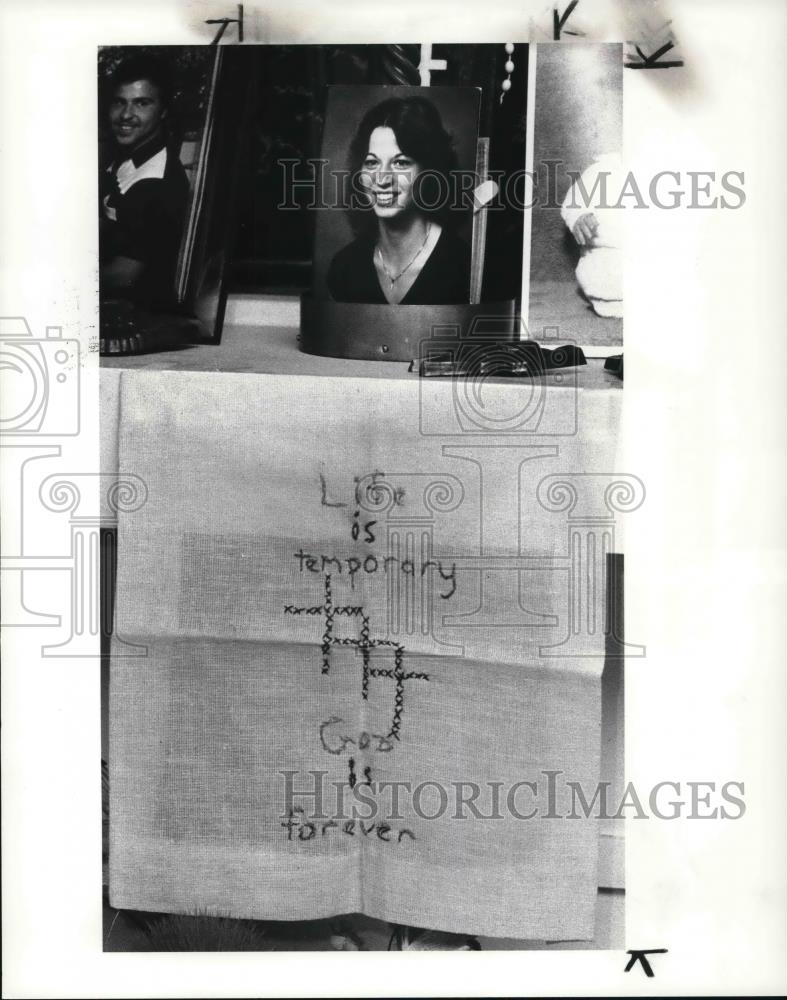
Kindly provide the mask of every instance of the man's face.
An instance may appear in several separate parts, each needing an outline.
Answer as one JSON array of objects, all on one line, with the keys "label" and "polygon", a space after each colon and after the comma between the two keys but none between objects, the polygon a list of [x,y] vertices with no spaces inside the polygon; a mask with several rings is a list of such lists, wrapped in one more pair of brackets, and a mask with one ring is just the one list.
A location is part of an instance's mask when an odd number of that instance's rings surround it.
[{"label": "man's face", "polygon": [[148,80],[140,80],[132,83],[122,84],[115,90],[110,106],[109,115],[111,129],[118,145],[130,152],[159,130],[166,112],[162,105],[158,88]]}]

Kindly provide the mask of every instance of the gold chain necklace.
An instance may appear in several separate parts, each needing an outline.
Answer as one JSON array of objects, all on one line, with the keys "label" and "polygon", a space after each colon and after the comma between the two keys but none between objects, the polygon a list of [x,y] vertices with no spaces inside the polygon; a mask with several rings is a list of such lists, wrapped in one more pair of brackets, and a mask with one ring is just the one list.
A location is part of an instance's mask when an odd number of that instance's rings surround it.
[{"label": "gold chain necklace", "polygon": [[431,222],[429,222],[423,243],[406,266],[397,275],[392,276],[386,266],[379,243],[376,248],[377,252],[383,270],[390,283],[391,287],[407,272],[426,247],[431,231]]}]

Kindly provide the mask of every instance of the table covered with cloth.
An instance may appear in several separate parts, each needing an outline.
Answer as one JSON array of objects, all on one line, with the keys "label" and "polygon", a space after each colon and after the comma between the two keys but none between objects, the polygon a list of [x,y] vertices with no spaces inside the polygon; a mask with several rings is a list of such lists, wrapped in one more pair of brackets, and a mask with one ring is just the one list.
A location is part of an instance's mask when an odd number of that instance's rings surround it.
[{"label": "table covered with cloth", "polygon": [[548,940],[592,940],[597,883],[598,820],[576,812],[576,786],[590,800],[600,776],[600,680],[606,641],[603,565],[616,544],[609,506],[622,392],[588,368],[525,383],[488,382],[481,387],[403,375],[395,378],[119,369],[102,371],[103,472],[117,474],[118,571],[110,687],[110,901],[114,907],[283,920],[359,912],[388,921],[456,932]]}]

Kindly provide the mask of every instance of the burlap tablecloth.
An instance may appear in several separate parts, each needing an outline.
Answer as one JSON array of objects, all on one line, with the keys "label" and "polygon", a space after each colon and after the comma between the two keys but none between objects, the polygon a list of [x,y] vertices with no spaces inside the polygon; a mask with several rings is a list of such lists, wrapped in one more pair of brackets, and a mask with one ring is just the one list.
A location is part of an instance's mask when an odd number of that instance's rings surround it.
[{"label": "burlap tablecloth", "polygon": [[[112,906],[177,912],[199,909],[238,917],[305,919],[356,911],[394,922],[467,933],[542,939],[591,939],[596,891],[598,820],[570,818],[569,780],[592,794],[598,779],[604,626],[587,607],[579,630],[568,555],[573,543],[558,483],[567,476],[612,472],[621,393],[548,386],[526,422],[504,424],[517,386],[485,386],[483,415],[498,424],[465,423],[452,383],[145,371],[120,375],[118,472],[143,479],[148,500],[131,514],[120,513],[115,633],[121,641],[111,667],[110,722],[111,817],[110,894]],[[334,782],[344,789],[346,813],[337,812]],[[323,803],[287,791],[323,792]],[[147,656],[127,655],[131,642],[146,647]],[[391,812],[394,782],[400,782],[398,810]],[[476,786],[478,815],[465,804]]]}]

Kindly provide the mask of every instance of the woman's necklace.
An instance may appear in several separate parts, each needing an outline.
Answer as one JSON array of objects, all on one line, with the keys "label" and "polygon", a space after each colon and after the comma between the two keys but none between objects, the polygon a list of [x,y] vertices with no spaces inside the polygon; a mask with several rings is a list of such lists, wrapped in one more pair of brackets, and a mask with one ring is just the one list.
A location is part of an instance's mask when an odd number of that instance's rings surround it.
[{"label": "woman's necklace", "polygon": [[380,262],[382,268],[392,287],[409,269],[424,250],[430,237],[431,229],[431,222],[429,222],[424,240],[421,246],[416,252],[409,262],[399,273],[393,277],[386,266],[379,243],[376,249]]}]

